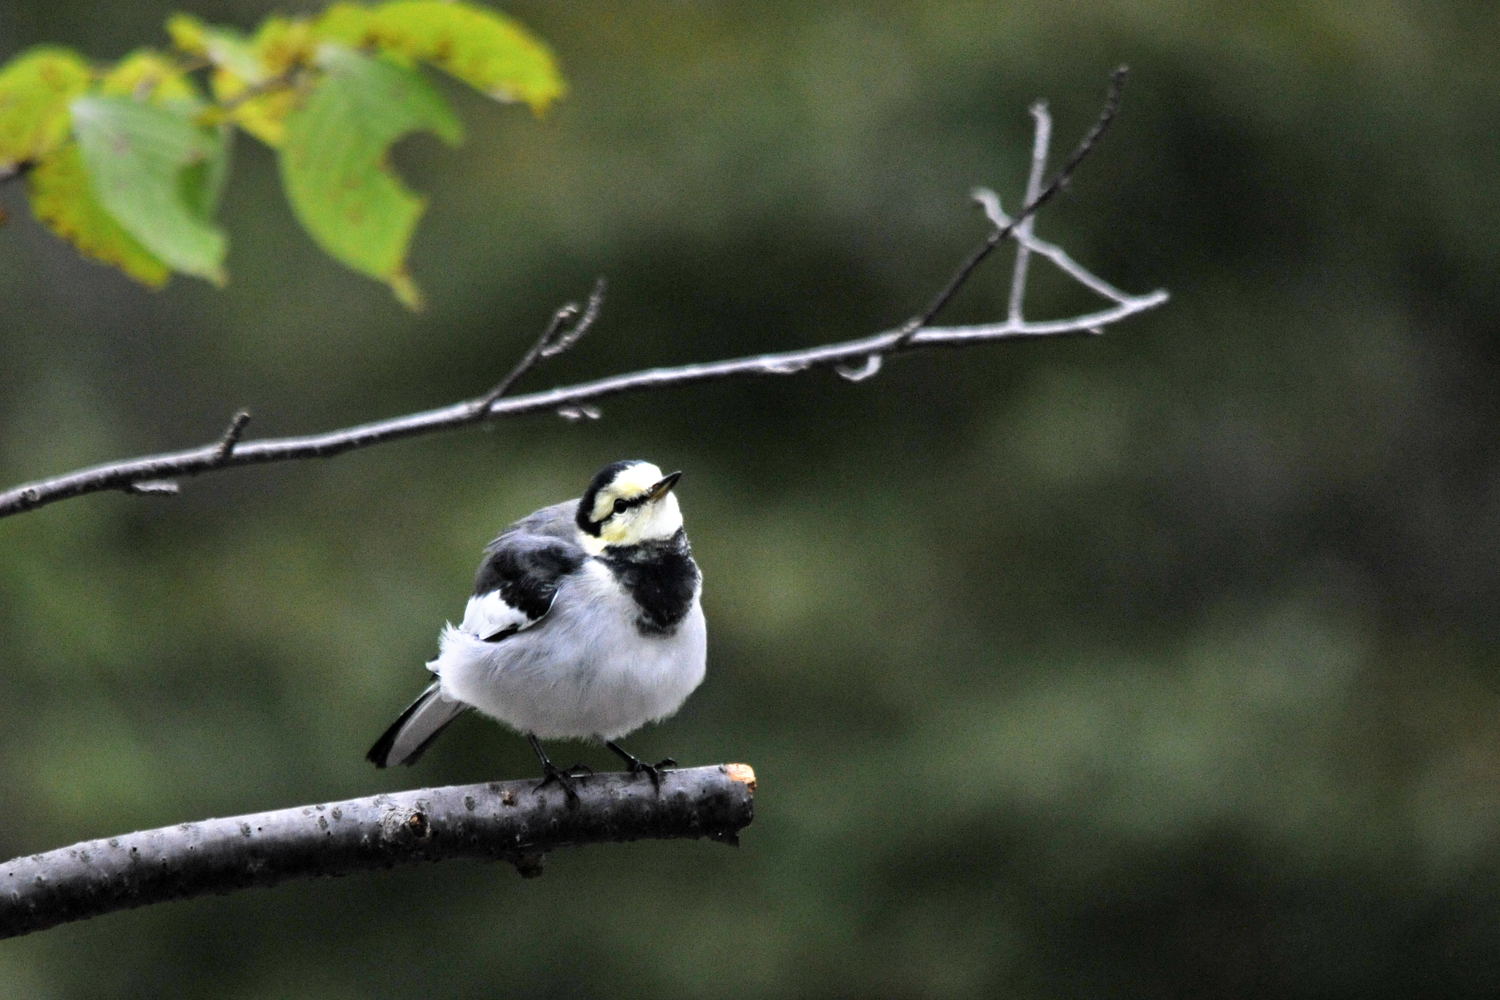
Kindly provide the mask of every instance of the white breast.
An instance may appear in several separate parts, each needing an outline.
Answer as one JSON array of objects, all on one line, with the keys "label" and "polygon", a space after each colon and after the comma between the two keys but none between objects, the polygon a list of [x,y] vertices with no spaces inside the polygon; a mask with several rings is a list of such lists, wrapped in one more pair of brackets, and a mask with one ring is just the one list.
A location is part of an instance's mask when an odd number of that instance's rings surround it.
[{"label": "white breast", "polygon": [[491,644],[464,628],[450,626],[442,633],[440,654],[428,667],[440,677],[443,693],[522,731],[546,739],[616,739],[645,724],[672,715],[703,679],[706,662],[706,626],[696,595],[689,613],[670,636],[644,635],[635,627],[636,605],[603,564],[591,558],[580,571],[562,582],[551,612],[535,626]]}]

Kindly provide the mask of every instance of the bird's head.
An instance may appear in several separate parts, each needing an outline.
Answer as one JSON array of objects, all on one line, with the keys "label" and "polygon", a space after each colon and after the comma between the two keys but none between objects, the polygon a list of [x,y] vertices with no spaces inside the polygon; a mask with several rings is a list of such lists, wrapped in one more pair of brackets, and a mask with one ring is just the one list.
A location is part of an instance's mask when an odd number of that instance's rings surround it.
[{"label": "bird's head", "polygon": [[669,539],[684,526],[678,502],[672,491],[682,473],[665,474],[654,464],[638,460],[613,462],[598,473],[580,500],[576,520],[586,546],[596,552],[610,546],[627,546]]}]

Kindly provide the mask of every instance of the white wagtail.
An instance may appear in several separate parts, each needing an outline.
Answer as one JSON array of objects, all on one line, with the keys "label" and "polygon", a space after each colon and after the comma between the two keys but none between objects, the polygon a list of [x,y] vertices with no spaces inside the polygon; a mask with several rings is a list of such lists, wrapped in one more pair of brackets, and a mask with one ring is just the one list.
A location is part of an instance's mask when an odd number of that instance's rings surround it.
[{"label": "white wagtail", "polygon": [[438,657],[426,665],[436,679],[375,743],[366,757],[379,767],[414,763],[446,725],[471,707],[524,733],[542,763],[543,785],[556,782],[576,801],[573,778],[586,768],[556,768],[541,746],[540,739],[601,740],[636,773],[645,773],[659,787],[661,768],[676,764],[669,759],[650,766],[614,742],[645,724],[672,715],[705,677],[706,627],[700,604],[701,574],[691,554],[678,502],[672,491],[682,473],[663,474],[657,466],[643,461],[620,461],[602,468],[581,498],[546,507],[514,523],[488,545],[461,623],[443,628]]}]

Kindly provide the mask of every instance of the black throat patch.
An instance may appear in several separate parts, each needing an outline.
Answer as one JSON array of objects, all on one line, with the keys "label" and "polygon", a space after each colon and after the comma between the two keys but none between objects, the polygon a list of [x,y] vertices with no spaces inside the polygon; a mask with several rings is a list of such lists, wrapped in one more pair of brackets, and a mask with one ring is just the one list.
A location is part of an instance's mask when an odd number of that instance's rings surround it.
[{"label": "black throat patch", "polygon": [[637,627],[643,635],[666,636],[673,634],[691,607],[701,578],[684,531],[680,528],[671,539],[628,546],[609,546],[597,558],[606,565],[634,600],[638,608]]}]

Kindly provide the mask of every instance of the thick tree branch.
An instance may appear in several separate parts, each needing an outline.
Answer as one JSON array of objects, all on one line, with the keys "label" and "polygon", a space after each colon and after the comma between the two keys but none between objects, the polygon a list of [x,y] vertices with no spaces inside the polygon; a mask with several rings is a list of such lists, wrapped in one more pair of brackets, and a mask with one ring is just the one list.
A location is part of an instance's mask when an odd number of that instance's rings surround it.
[{"label": "thick tree branch", "polygon": [[[1037,124],[1028,197],[1014,219],[1004,215],[993,195],[981,194],[993,226],[982,245],[967,257],[926,309],[899,327],[862,338],[806,348],[719,361],[651,369],[518,396],[508,396],[515,383],[541,359],[569,348],[587,329],[599,310],[604,285],[598,284],[586,307],[565,306],[506,377],[483,395],[457,404],[319,434],[249,441],[227,434],[214,443],[180,451],[111,462],[24,484],[0,493],[0,518],[98,491],[174,492],[175,480],[217,470],[263,463],[327,457],[389,441],[458,428],[520,414],[549,411],[568,417],[598,415],[590,404],[604,397],[736,378],[786,376],[818,368],[832,369],[848,380],[860,381],[878,374],[887,358],[928,348],[967,346],[983,342],[1102,333],[1106,327],[1164,303],[1169,296],[1162,289],[1142,296],[1129,296],[1096,278],[1080,279],[1081,268],[1057,247],[1034,238],[1032,220],[1037,211],[1067,185],[1075,169],[1094,148],[1116,115],[1125,78],[1123,67],[1116,72],[1100,116],[1055,176],[1044,186],[1036,187],[1046,162],[1050,123],[1043,105],[1032,108]],[[1003,322],[944,327],[928,325],[972,276],[979,264],[1005,239],[1015,239],[1024,251],[1017,259],[1007,317]],[[1108,309],[1064,319],[1039,321],[1025,319],[1020,306],[1032,253],[1050,260],[1112,303]],[[230,431],[245,429],[240,421]]]},{"label": "thick tree branch", "polygon": [[0,937],[11,937],[127,908],[315,876],[332,876],[408,863],[458,858],[507,860],[526,877],[540,874],[545,853],[558,847],[642,839],[707,838],[732,844],[752,818],[756,776],[747,764],[729,764],[665,771],[659,792],[642,776],[614,773],[577,778],[578,804],[569,806],[559,786],[536,790],[533,781],[513,781],[417,790],[179,825],[86,842],[0,864]]}]

